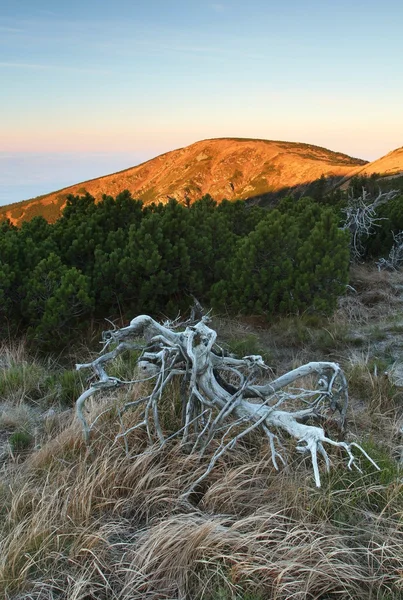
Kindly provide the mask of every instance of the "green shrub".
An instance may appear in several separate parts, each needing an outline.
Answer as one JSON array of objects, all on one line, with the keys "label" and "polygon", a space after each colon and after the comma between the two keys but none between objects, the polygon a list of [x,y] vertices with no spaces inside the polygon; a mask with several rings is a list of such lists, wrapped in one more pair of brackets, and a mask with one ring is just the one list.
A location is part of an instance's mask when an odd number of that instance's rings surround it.
[{"label": "green shrub", "polygon": [[25,431],[16,431],[12,433],[9,439],[9,442],[11,449],[14,453],[22,452],[28,449],[32,445],[33,441],[32,435]]},{"label": "green shrub", "polygon": [[[273,315],[304,314],[330,314],[335,307],[337,298],[345,289],[349,258],[348,235],[338,228],[338,218],[333,210],[306,198],[296,201],[289,198],[281,203],[278,210],[265,210],[239,202],[224,201],[218,205],[209,195],[186,207],[171,199],[167,204],[143,206],[126,191],[113,198],[105,195],[99,203],[89,194],[68,197],[62,217],[52,224],[37,216],[17,229],[7,222],[0,227],[0,328],[5,333],[24,331],[33,345],[43,351],[64,350],[90,320],[107,317],[124,319],[143,312],[159,317],[161,313],[174,318],[179,310],[186,312],[195,294],[204,304],[247,314]],[[266,174],[256,180],[258,187]]]},{"label": "green shrub", "polygon": [[228,307],[244,314],[300,314],[306,312],[316,314],[329,314],[334,310],[338,296],[344,291],[347,282],[349,261],[348,236],[337,227],[337,219],[332,210],[321,207],[306,198],[294,204],[292,212],[286,205],[282,211],[274,210],[267,213],[265,217],[250,234],[240,240],[235,253],[228,267],[226,279],[214,285],[212,289],[213,304],[218,308]]}]

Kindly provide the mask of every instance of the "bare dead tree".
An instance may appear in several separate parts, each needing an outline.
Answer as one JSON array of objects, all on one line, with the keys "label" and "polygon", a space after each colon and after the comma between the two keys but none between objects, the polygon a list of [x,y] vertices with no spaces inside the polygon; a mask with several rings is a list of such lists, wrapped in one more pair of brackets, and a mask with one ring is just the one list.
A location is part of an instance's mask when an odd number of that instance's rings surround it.
[{"label": "bare dead tree", "polygon": [[[190,452],[203,455],[214,437],[219,438],[220,442],[203,474],[186,493],[190,493],[211,471],[219,458],[250,432],[259,430],[269,443],[273,466],[279,469],[279,462],[285,465],[287,460],[281,439],[287,437],[296,439],[298,452],[310,454],[316,485],[320,486],[318,454],[322,457],[326,471],[331,467],[325,445],[342,448],[348,456],[348,467],[360,469],[352,448],[358,449],[375,467],[379,468],[359,444],[329,439],[320,424],[332,414],[339,414],[339,424],[343,429],[348,401],[347,381],[338,364],[330,362],[310,362],[271,381],[267,381],[270,370],[259,354],[237,358],[227,354],[216,343],[217,333],[208,326],[210,319],[206,316],[195,322],[161,324],[145,314],[133,319],[129,326],[103,333],[104,347],[100,356],[90,363],[76,365],[77,369],[92,369],[95,380],[76,402],[76,414],[82,426],[87,443],[95,424],[87,421],[85,405],[87,399],[99,391],[112,389],[138,381],[149,380],[152,388],[149,394],[124,405],[121,412],[141,406],[143,415],[134,426],[118,434],[116,440],[121,439],[127,445],[127,435],[136,428],[144,428],[147,432],[150,444],[162,448],[172,437],[180,437],[182,445]],[[170,438],[165,436],[160,423],[159,412],[164,392],[175,377],[182,380],[183,421],[181,426]],[[142,376],[134,381],[124,381],[107,374],[106,367],[117,355],[130,350],[141,350],[138,366]]]},{"label": "bare dead tree", "polygon": [[345,216],[345,222],[342,228],[350,231],[351,237],[350,250],[351,248],[351,258],[353,262],[357,262],[362,259],[364,251],[364,246],[363,242],[365,238],[373,234],[375,228],[382,219],[376,216],[376,212],[379,206],[388,202],[394,198],[399,194],[399,190],[392,190],[388,192],[379,192],[378,196],[373,200],[363,187],[362,194],[359,198],[350,197],[347,204],[347,207],[343,209]]},{"label": "bare dead tree", "polygon": [[403,232],[400,232],[397,234],[392,233],[394,241],[394,243],[391,249],[387,258],[382,258],[378,261],[376,263],[378,270],[386,270],[395,271],[399,269],[403,264]]}]

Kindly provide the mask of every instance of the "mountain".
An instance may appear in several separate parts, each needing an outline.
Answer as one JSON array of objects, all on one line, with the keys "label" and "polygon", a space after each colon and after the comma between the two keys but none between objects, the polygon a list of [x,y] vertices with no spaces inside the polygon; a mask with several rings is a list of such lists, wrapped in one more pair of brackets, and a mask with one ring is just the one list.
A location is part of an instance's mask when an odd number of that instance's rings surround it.
[{"label": "mountain", "polygon": [[[377,180],[377,184],[379,183],[383,190],[387,186],[389,181],[392,182],[388,185],[395,187],[398,179],[401,183],[403,180],[403,146],[392,151],[380,158],[361,166],[355,168],[344,177],[340,184],[341,189],[347,189],[350,181],[352,177],[356,177],[378,175],[381,179]],[[402,184],[397,186],[402,190]],[[395,180],[394,182],[390,180]]]},{"label": "mountain", "polygon": [[390,152],[384,156],[372,162],[368,163],[363,167],[359,168],[354,174],[361,175],[367,175],[378,174],[382,176],[393,177],[398,177],[403,175],[403,146]]},{"label": "mountain", "polygon": [[113,196],[126,189],[146,204],[153,202],[166,202],[171,196],[180,201],[193,201],[208,193],[219,202],[224,198],[235,199],[260,198],[266,194],[277,192],[282,189],[294,188],[308,185],[323,175],[341,179],[355,169],[365,166],[365,161],[309,144],[251,139],[223,138],[200,141],[186,147],[166,153],[144,163],[126,170],[71,186],[44,196],[0,208],[0,218],[8,218],[16,224],[41,214],[51,222],[58,218],[69,194],[81,194],[88,192],[99,201],[104,193]]}]

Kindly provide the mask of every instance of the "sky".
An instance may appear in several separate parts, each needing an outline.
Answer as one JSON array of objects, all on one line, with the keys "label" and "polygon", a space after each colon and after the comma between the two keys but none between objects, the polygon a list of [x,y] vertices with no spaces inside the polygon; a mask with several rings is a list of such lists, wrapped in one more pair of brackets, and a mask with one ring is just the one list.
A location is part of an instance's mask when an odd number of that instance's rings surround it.
[{"label": "sky", "polygon": [[50,192],[74,183],[133,166],[162,153],[210,137],[246,137],[312,143],[372,161],[403,144],[403,82],[402,71],[403,43],[403,3],[399,0],[291,0],[205,1],[197,0],[51,0],[0,0],[0,205]]}]

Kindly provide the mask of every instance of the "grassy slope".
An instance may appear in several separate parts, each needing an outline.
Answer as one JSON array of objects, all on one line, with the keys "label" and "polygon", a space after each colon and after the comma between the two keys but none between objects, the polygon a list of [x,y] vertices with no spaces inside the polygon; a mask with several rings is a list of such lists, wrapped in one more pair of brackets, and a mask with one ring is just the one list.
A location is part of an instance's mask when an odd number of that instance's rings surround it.
[{"label": "grassy slope", "polygon": [[[376,474],[364,461],[362,474],[346,470],[343,457],[334,452],[332,474],[323,477],[323,489],[314,488],[310,464],[297,454],[291,454],[292,464],[280,473],[273,471],[266,442],[255,435],[224,456],[198,492],[188,502],[180,498],[181,491],[205,469],[209,456],[200,462],[185,453],[174,441],[158,454],[148,453],[146,434],[138,429],[129,434],[129,457],[123,445],[112,443],[120,428],[115,409],[101,415],[90,449],[84,446],[80,429],[68,407],[82,383],[70,372],[29,359],[23,347],[1,351],[0,393],[4,401],[0,411],[0,445],[3,441],[0,493],[0,597],[29,600],[152,599],[260,600],[268,598],[375,599],[403,599],[403,558],[401,550],[403,506],[402,479],[397,464],[402,395],[399,367],[402,298],[398,294],[401,276],[357,269],[353,284],[358,292],[345,298],[333,319],[323,322],[301,319],[282,319],[266,330],[251,319],[248,324],[217,319],[217,327],[229,347],[241,354],[262,352],[278,374],[307,360],[326,357],[339,361],[347,373],[350,388],[349,437],[364,439],[365,447],[383,468]],[[178,390],[174,388],[167,394],[162,426],[168,432],[179,426]],[[145,393],[139,384],[114,399],[115,406]],[[102,413],[111,400],[105,397],[91,402],[92,418]],[[114,366],[117,376],[130,377],[133,365],[120,360]],[[125,413],[126,428],[137,421],[135,413]]]},{"label": "grassy slope", "polygon": [[362,167],[357,169],[357,175],[369,175],[376,173],[387,176],[391,176],[403,173],[403,147],[394,150],[382,157]]}]

